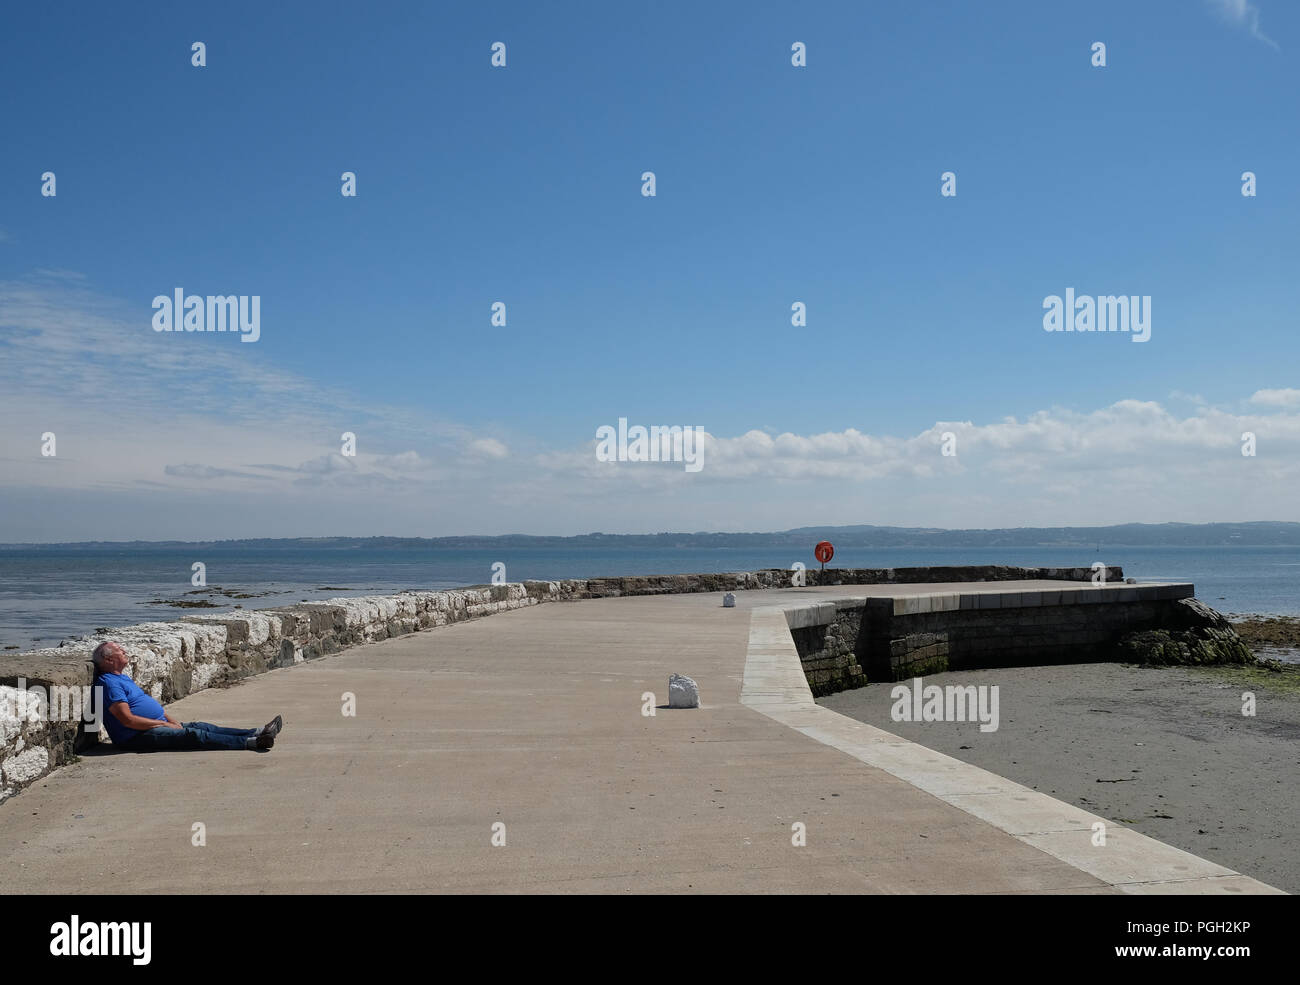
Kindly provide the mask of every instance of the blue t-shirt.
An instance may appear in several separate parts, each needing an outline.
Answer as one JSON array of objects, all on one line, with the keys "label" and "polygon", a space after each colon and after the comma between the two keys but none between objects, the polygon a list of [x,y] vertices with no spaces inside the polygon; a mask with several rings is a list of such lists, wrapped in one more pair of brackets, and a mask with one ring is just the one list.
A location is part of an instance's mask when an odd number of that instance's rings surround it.
[{"label": "blue t-shirt", "polygon": [[109,709],[118,702],[126,702],[133,714],[149,719],[164,720],[164,710],[161,704],[141,688],[129,677],[123,674],[101,674],[96,677],[94,686],[103,686],[104,725],[113,743],[121,744],[140,734],[140,730],[132,729],[122,724]]}]

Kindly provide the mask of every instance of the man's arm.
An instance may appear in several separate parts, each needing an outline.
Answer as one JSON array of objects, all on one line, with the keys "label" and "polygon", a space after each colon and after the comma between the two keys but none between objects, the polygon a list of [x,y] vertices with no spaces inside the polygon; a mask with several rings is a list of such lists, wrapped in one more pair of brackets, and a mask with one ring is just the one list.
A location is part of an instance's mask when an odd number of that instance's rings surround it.
[{"label": "man's arm", "polygon": [[109,710],[122,724],[128,728],[139,731],[149,730],[158,727],[180,727],[178,723],[174,723],[170,719],[158,720],[145,718],[134,714],[125,701],[119,701],[109,706]]}]

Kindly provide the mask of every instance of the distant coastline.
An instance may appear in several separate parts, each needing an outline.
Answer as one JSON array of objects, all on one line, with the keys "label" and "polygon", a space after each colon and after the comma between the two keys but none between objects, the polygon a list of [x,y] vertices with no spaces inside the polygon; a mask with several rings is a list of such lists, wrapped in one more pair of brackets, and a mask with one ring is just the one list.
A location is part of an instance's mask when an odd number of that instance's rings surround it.
[{"label": "distant coastline", "polygon": [[1133,523],[1092,527],[1046,527],[955,529],[862,525],[812,526],[772,532],[663,532],[651,534],[609,534],[598,532],[566,536],[513,534],[424,537],[365,536],[347,537],[244,538],[201,541],[101,541],[46,543],[2,543],[0,550],[110,550],[197,547],[262,550],[336,550],[525,549],[604,547],[633,548],[737,549],[798,548],[804,554],[816,540],[829,539],[838,547],[886,549],[893,548],[1057,547],[1102,550],[1129,547],[1300,547],[1300,522],[1256,521],[1237,523],[1172,523],[1150,524]]}]

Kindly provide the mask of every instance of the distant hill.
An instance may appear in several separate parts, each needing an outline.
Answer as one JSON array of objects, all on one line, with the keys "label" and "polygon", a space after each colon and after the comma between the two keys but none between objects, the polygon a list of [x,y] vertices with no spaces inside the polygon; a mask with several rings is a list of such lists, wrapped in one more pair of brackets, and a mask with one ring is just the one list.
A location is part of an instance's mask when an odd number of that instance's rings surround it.
[{"label": "distant hill", "polygon": [[514,534],[495,536],[462,536],[427,538],[374,537],[269,538],[195,542],[171,541],[85,542],[62,544],[3,544],[0,548],[110,550],[205,546],[264,551],[314,549],[356,550],[361,549],[412,550],[509,548],[520,550],[595,547],[654,548],[761,548],[791,546],[803,548],[819,539],[831,539],[837,547],[935,547],[939,548],[1060,546],[1065,547],[1120,546],[1300,546],[1300,522],[1261,521],[1244,523],[1180,524],[1126,524],[1096,527],[1039,527],[955,530],[864,525],[805,527],[779,532],[757,533],[668,532],[653,534],[615,534],[593,533],[567,537]]}]

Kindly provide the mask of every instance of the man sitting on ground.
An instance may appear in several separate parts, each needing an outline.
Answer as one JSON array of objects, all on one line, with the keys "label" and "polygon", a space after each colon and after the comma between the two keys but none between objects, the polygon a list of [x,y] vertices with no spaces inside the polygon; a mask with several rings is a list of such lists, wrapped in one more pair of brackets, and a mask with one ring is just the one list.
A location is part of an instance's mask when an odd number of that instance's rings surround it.
[{"label": "man sitting on ground", "polygon": [[272,748],[275,737],[283,727],[281,715],[259,729],[240,729],[218,726],[203,722],[180,723],[170,717],[160,703],[142,689],[124,672],[130,661],[123,647],[113,642],[104,642],[97,647],[92,656],[96,670],[94,685],[103,688],[102,705],[109,711],[103,722],[114,745],[137,752],[189,749],[244,749],[265,752]]}]

